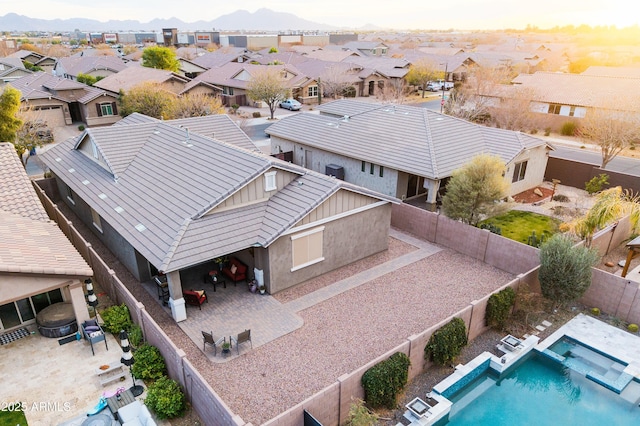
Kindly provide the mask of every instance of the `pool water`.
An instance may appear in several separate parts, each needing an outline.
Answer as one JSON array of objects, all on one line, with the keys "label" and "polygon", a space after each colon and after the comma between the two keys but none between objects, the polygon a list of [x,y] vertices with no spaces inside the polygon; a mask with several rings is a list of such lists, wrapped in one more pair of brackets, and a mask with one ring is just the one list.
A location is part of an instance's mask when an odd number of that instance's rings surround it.
[{"label": "pool water", "polygon": [[636,399],[632,402],[628,400],[574,371],[534,353],[526,357],[524,361],[500,379],[489,370],[451,398],[453,405],[448,420],[445,419],[437,425],[481,425],[492,426],[521,424],[541,426],[550,425],[640,425],[640,408]]}]

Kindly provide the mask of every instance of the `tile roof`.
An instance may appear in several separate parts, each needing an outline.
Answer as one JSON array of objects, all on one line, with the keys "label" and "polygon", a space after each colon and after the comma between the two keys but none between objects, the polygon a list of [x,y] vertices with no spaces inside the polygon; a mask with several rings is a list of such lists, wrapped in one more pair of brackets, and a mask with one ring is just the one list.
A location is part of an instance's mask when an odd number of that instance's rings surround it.
[{"label": "tile roof", "polygon": [[246,89],[251,79],[237,78],[243,71],[250,75],[262,72],[267,69],[272,70],[285,70],[295,75],[286,81],[287,87],[297,87],[306,83],[310,79],[307,76],[293,65],[289,64],[285,65],[263,65],[243,63],[229,62],[222,66],[216,68],[212,68],[194,78],[194,80],[204,81],[219,86],[223,86]]},{"label": "tile roof", "polygon": [[619,67],[597,66],[591,66],[581,73],[581,75],[586,75],[608,77],[640,78],[640,66]]},{"label": "tile roof", "polygon": [[64,275],[87,277],[93,275],[92,270],[54,222],[50,221],[12,145],[8,143],[0,143],[0,200],[0,272]]},{"label": "tile roof", "polygon": [[95,87],[117,93],[121,90],[127,91],[139,84],[146,82],[162,83],[173,79],[186,84],[190,79],[170,71],[132,65],[117,73],[108,76],[94,84]]},{"label": "tile roof", "polygon": [[[21,100],[49,99],[53,98],[65,102],[72,102],[77,101],[85,104],[98,97],[108,95],[105,91],[85,84],[55,76],[42,72],[38,72],[12,81],[8,84],[21,91]],[[73,92],[67,94],[68,90]]]},{"label": "tile roof", "polygon": [[115,56],[78,56],[74,57],[64,57],[59,59],[56,68],[61,67],[65,73],[72,76],[76,76],[81,73],[86,74],[98,70],[109,70],[116,73],[126,68],[127,68],[126,62],[120,58]]},{"label": "tile roof", "polygon": [[[86,132],[85,137],[91,137],[109,165],[109,171],[75,148],[79,139],[70,139],[41,154],[43,160],[55,174],[67,184],[143,256],[160,270],[167,272],[196,264],[215,256],[228,253],[230,248],[238,249],[271,242],[283,228],[314,208],[333,191],[342,188],[387,201],[395,200],[367,190],[264,155],[252,152],[194,133],[190,133],[168,122],[157,121],[137,124],[120,124]],[[216,214],[206,213],[267,170],[276,167],[305,177],[304,192],[299,194],[294,188],[285,188],[263,206],[259,204]],[[217,238],[202,238],[203,235],[217,235]],[[231,223],[227,230],[221,223]]]},{"label": "tile roof", "polygon": [[350,100],[339,100],[316,107],[322,114],[303,113],[290,116],[270,126],[266,131],[270,135],[294,141],[306,145],[413,174],[435,179],[441,179],[449,176],[474,156],[483,153],[495,154],[508,163],[525,149],[548,144],[544,141],[522,133],[477,125],[466,121],[421,108],[402,105],[386,105]]}]

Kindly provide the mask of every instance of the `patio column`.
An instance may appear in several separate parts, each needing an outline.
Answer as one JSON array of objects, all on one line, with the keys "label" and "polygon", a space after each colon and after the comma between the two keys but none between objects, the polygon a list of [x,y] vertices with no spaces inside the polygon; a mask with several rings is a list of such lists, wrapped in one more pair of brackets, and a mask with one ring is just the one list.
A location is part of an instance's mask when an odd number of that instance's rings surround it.
[{"label": "patio column", "polygon": [[425,179],[423,187],[427,189],[426,203],[428,210],[435,211],[437,207],[437,195],[439,190],[440,184],[439,180],[435,181],[430,179]]},{"label": "patio column", "polygon": [[169,305],[171,309],[173,319],[177,322],[183,321],[187,319],[185,302],[182,293],[182,289],[179,271],[174,271],[166,274],[167,278],[169,292],[170,296],[169,301]]},{"label": "patio column", "polygon": [[85,321],[90,319],[89,313],[83,290],[82,281],[78,280],[74,280],[68,287],[75,316],[78,325]]}]

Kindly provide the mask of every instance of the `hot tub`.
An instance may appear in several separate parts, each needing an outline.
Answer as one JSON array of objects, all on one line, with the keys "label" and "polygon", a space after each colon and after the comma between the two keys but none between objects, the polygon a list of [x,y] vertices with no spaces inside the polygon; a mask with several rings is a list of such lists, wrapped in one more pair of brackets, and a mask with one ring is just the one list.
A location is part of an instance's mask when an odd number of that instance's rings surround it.
[{"label": "hot tub", "polygon": [[50,338],[57,338],[69,335],[77,332],[78,328],[72,303],[66,302],[60,302],[49,306],[41,311],[36,315],[36,321],[38,329],[41,335]]}]

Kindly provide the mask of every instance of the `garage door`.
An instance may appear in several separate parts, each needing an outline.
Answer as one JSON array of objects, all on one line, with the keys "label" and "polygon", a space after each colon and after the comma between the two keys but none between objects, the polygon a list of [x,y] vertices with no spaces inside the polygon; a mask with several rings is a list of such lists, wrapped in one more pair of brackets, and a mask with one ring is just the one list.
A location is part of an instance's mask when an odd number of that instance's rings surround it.
[{"label": "garage door", "polygon": [[39,111],[38,118],[46,122],[49,128],[53,129],[57,127],[61,127],[66,125],[64,114],[63,110],[61,105],[43,106],[45,105],[34,108]]}]

